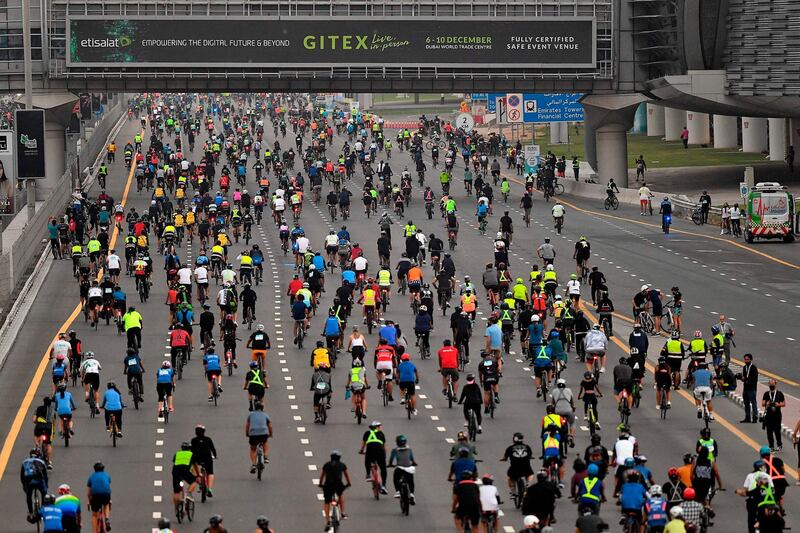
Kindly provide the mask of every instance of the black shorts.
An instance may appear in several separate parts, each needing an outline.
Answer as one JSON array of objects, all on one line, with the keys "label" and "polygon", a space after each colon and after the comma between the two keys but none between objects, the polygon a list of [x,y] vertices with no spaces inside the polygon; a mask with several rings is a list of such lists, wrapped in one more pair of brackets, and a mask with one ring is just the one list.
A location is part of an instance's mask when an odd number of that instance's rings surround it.
[{"label": "black shorts", "polygon": [[185,466],[175,467],[174,466],[172,474],[172,485],[173,493],[177,494],[181,492],[181,481],[187,484],[191,484],[196,481],[196,477],[191,472],[190,468]]},{"label": "black shorts", "polygon": [[621,390],[626,390],[630,395],[632,392],[633,384],[630,380],[625,382],[620,382],[614,385],[614,393],[618,395],[623,391]]},{"label": "black shorts", "polygon": [[99,391],[100,376],[99,373],[88,373],[84,375],[83,383],[88,385],[93,386],[95,391]]},{"label": "black shorts", "polygon": [[247,389],[249,394],[254,396],[259,400],[263,398],[265,394],[265,386],[254,383],[249,383]]},{"label": "black shorts", "polygon": [[487,392],[491,391],[493,386],[498,384],[498,380],[495,376],[494,378],[488,379],[485,378],[483,382],[483,390]]},{"label": "black shorts", "polygon": [[460,506],[456,509],[455,515],[459,520],[463,520],[466,517],[471,523],[472,527],[477,527],[479,523],[480,519],[480,513],[479,509],[472,507],[464,508]]},{"label": "black shorts", "polygon": [[88,308],[91,309],[102,306],[102,297],[90,297],[88,301]]},{"label": "black shorts", "polygon": [[420,293],[421,283],[417,282],[409,282],[408,285],[408,289],[410,293],[415,294]]},{"label": "black shorts", "polygon": [[46,424],[36,423],[34,429],[34,437],[48,436],[52,434],[52,424]]},{"label": "black shorts", "polygon": [[552,366],[545,366],[547,367],[539,366],[535,366],[534,364],[534,376],[537,377],[541,378],[546,374],[544,373],[548,372],[552,370]]},{"label": "black shorts", "polygon": [[662,391],[670,389],[672,385],[671,381],[665,379],[662,381],[656,380],[655,386],[656,385],[656,390],[662,390]]},{"label": "black shorts", "polygon": [[327,254],[333,254],[337,252],[338,248],[338,246],[327,246],[326,249]]},{"label": "black shorts", "polygon": [[173,387],[172,383],[157,383],[157,387],[158,401],[164,401],[168,397],[172,396]]},{"label": "black shorts", "polygon": [[341,496],[345,489],[344,485],[340,483],[335,485],[323,485],[322,489],[325,503],[331,503],[335,496]]},{"label": "black shorts", "polygon": [[104,505],[110,504],[111,500],[111,494],[97,494],[91,496],[90,501],[90,507],[92,512],[99,512]]},{"label": "black shorts", "polygon": [[109,269],[109,272],[110,276],[119,276],[121,269],[117,268],[115,269]]},{"label": "black shorts", "polygon": [[255,447],[259,444],[263,444],[267,443],[269,436],[267,435],[257,435],[255,436],[250,436],[249,438],[249,442],[250,446]]},{"label": "black shorts", "polygon": [[672,371],[675,372],[679,372],[681,371],[682,363],[682,359],[672,358],[667,358],[667,363]]},{"label": "black shorts", "polygon": [[453,383],[458,382],[459,378],[459,371],[455,368],[444,368],[440,370],[443,377],[450,376]]},{"label": "black shorts", "polygon": [[52,377],[53,383],[57,385],[59,383],[62,381],[64,381],[65,377],[64,375],[60,376],[53,375]]},{"label": "black shorts", "polygon": [[406,392],[411,396],[415,395],[416,386],[415,382],[411,381],[413,382],[400,382],[399,385],[401,391]]},{"label": "black shorts", "polygon": [[208,371],[207,370],[206,375],[208,382],[212,382],[213,379],[218,376],[221,375],[221,370],[211,370],[213,371]]},{"label": "black shorts", "polygon": [[205,469],[207,475],[213,475],[214,473],[214,465],[213,460],[210,460],[206,462],[204,461],[202,462],[198,461],[197,463],[198,465],[202,465]]}]

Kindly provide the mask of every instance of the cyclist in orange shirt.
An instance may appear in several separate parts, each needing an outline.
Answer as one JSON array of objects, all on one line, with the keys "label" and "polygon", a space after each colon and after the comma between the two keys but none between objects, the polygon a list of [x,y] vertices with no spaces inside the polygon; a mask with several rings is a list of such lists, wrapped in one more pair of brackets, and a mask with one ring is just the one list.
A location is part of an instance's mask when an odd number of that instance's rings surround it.
[{"label": "cyclist in orange shirt", "polygon": [[415,300],[419,300],[419,294],[423,279],[422,271],[419,267],[416,262],[414,262],[406,275],[410,298],[410,303]]}]

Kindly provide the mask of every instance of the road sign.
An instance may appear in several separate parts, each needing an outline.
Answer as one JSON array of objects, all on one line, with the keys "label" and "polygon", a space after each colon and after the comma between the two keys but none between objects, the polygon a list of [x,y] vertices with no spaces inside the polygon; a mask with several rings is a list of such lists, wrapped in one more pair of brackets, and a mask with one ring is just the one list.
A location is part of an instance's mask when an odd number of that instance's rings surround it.
[{"label": "road sign", "polygon": [[474,119],[472,115],[468,113],[462,113],[457,116],[456,122],[456,127],[462,129],[467,133],[471,132],[474,126]]},{"label": "road sign", "polygon": [[747,198],[749,191],[749,187],[747,182],[740,182],[740,194],[741,198]]},{"label": "road sign", "polygon": [[506,95],[507,112],[507,118],[509,123],[523,123],[523,95],[520,93],[510,93]]},{"label": "road sign", "polygon": [[584,110],[580,100],[584,95],[580,93],[540,94],[525,93],[523,97],[523,119],[525,123],[548,122],[579,122],[584,120]]},{"label": "road sign", "polygon": [[497,124],[507,124],[507,112],[505,98],[504,96],[497,96],[491,100],[491,103],[494,104],[494,110],[489,106],[489,112],[495,112],[497,121],[496,119]]}]

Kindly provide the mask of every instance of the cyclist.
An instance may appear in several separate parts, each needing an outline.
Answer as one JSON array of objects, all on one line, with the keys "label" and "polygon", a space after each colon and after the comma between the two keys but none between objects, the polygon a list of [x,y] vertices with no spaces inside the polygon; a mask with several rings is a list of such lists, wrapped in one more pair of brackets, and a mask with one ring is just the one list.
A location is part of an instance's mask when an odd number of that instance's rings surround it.
[{"label": "cyclist", "polygon": [[588,420],[588,412],[589,406],[592,406],[595,416],[594,424],[597,429],[600,429],[600,425],[598,419],[598,411],[597,407],[598,399],[603,396],[600,390],[599,385],[595,379],[593,373],[586,371],[580,384],[580,390],[578,396],[578,400],[583,399],[584,403],[584,420]]},{"label": "cyclist", "polygon": [[34,491],[39,491],[40,495],[40,501],[43,500],[48,488],[48,481],[47,466],[41,458],[41,453],[39,449],[35,448],[30,451],[28,457],[22,462],[20,470],[20,478],[23,489],[26,495],[26,502],[28,510],[28,521],[33,523],[39,518],[35,513],[39,511],[33,508],[33,502],[32,497]]},{"label": "cyclist", "polygon": [[250,449],[250,458],[251,464],[250,473],[255,474],[257,470],[256,462],[257,448],[259,444],[263,445],[264,462],[269,464],[269,444],[268,440],[273,436],[273,431],[271,419],[267,414],[263,412],[264,404],[258,401],[254,403],[254,408],[247,418],[245,431],[248,438]]},{"label": "cyclist", "polygon": [[387,479],[385,434],[382,430],[382,423],[376,420],[371,422],[369,428],[363,435],[359,453],[365,455],[364,463],[366,474],[366,480],[371,480],[371,468],[373,463],[376,463],[380,471],[381,488],[380,489],[381,494],[388,494],[384,485]]},{"label": "cyclist", "polygon": [[260,515],[257,519],[256,523],[257,527],[254,533],[275,533],[274,529],[269,527],[269,520],[266,516]]},{"label": "cyclist", "polygon": [[218,392],[222,393],[222,388],[221,384],[222,380],[222,369],[219,355],[215,353],[215,348],[213,346],[206,348],[206,353],[202,360],[208,383],[207,387],[208,393],[208,401],[213,402],[212,387],[212,383],[216,378]]},{"label": "cyclist", "polygon": [[458,383],[459,379],[458,364],[458,360],[459,354],[458,349],[454,347],[449,339],[444,339],[442,348],[438,350],[439,371],[442,375],[442,392],[446,397],[447,393],[448,376],[452,383],[454,398],[458,396]]},{"label": "cyclist", "polygon": [[553,468],[557,470],[558,483],[560,490],[564,488],[563,480],[564,478],[564,464],[561,452],[561,427],[555,424],[550,423],[546,427],[542,437],[543,463],[543,469]]},{"label": "cyclist", "polygon": [[258,324],[256,332],[252,333],[248,341],[246,347],[251,349],[252,357],[252,361],[257,363],[257,366],[262,369],[266,369],[267,350],[271,349],[271,344],[269,336],[266,332],[264,324]]},{"label": "cyclist", "polygon": [[619,404],[620,398],[624,390],[626,393],[626,402],[628,410],[632,409],[633,399],[632,391],[633,387],[633,370],[629,364],[627,358],[621,357],[619,360],[619,364],[615,366],[612,372],[614,383],[613,387],[615,402]]},{"label": "cyclist", "polygon": [[323,490],[323,504],[324,517],[326,522],[325,531],[331,530],[330,511],[331,503],[336,497],[342,520],[347,518],[345,511],[343,493],[345,489],[351,485],[351,481],[347,467],[341,460],[341,453],[335,449],[330,455],[330,461],[323,465],[319,481],[319,485]]},{"label": "cyclist", "polygon": [[599,356],[601,363],[600,373],[605,373],[606,354],[608,345],[608,340],[606,336],[601,330],[600,324],[594,324],[591,329],[586,335],[584,342],[585,346],[587,371],[593,371],[593,359]]},{"label": "cyclist", "polygon": [[87,480],[89,507],[92,512],[92,525],[94,533],[99,533],[100,526],[98,513],[102,512],[102,516],[105,516],[105,532],[111,529],[110,517],[111,499],[111,478],[105,471],[105,467],[102,462],[98,462],[93,465],[94,471]]},{"label": "cyclist", "polygon": [[408,486],[409,490],[410,505],[415,505],[415,501],[414,490],[415,486],[414,481],[414,467],[418,466],[415,461],[413,451],[408,445],[407,438],[403,435],[396,436],[396,443],[397,447],[391,450],[388,467],[396,466],[393,477],[393,481],[395,489],[394,497],[399,499],[400,495],[399,488],[401,480],[404,479]]},{"label": "cyclist", "polygon": [[180,450],[173,454],[171,476],[172,474],[172,496],[173,504],[176,508],[180,500],[184,484],[188,486],[186,493],[186,500],[194,501],[191,495],[194,491],[199,473],[199,470],[196,464],[196,459],[192,450],[191,444],[187,442],[182,442]]},{"label": "cyclist", "polygon": [[419,378],[418,372],[416,366],[410,361],[410,354],[406,353],[402,353],[400,357],[401,361],[397,367],[398,385],[401,391],[404,395],[400,402],[401,404],[405,404],[405,397],[408,397],[413,415],[417,415],[416,404],[416,396],[415,391]]},{"label": "cyclist", "polygon": [[575,408],[572,391],[566,385],[566,380],[560,377],[557,381],[555,390],[549,394],[549,402],[554,408],[556,414],[566,421],[567,435],[564,435],[564,427],[562,424],[562,438],[568,436],[570,447],[574,447],[575,425]]},{"label": "cyclist", "polygon": [[500,374],[498,361],[493,356],[490,352],[482,351],[481,354],[482,359],[478,367],[479,380],[484,392],[483,394],[484,414],[489,414],[489,403],[491,398],[496,403],[500,403],[499,394],[499,384]]},{"label": "cyclist", "polygon": [[676,390],[680,390],[681,375],[680,374],[683,359],[686,357],[686,349],[680,339],[680,333],[677,331],[673,331],[670,337],[661,350],[661,356],[666,357],[669,366],[671,370],[673,385]]},{"label": "cyclist", "polygon": [[636,470],[632,468],[625,472],[625,480],[620,489],[619,500],[623,517],[634,517],[640,526],[643,522],[643,515],[642,511],[647,499],[647,493],[640,473]]},{"label": "cyclist", "polygon": [[595,464],[589,464],[586,471],[587,475],[580,481],[576,499],[578,502],[578,507],[586,512],[587,510],[595,514],[599,514],[600,507],[601,503],[605,500],[603,480],[599,477],[599,467]]},{"label": "cyclist", "polygon": [[158,408],[159,418],[163,417],[165,406],[171,413],[174,409],[173,404],[174,376],[174,371],[169,360],[164,360],[157,373],[156,384],[158,400]]},{"label": "cyclist", "polygon": [[254,401],[263,401],[265,390],[269,385],[266,374],[262,372],[265,367],[260,367],[258,361],[250,361],[249,365],[249,369],[245,377],[243,389],[248,391],[249,409],[252,412]]},{"label": "cyclist", "polygon": [[560,201],[556,200],[555,204],[551,210],[551,214],[554,220],[554,224],[557,228],[559,225],[563,227],[564,218],[565,214],[565,208],[561,205]]},{"label": "cyclist", "polygon": [[125,406],[122,401],[122,396],[113,380],[107,383],[107,390],[104,394],[100,407],[105,410],[105,421],[108,433],[112,431],[111,422],[111,417],[115,416],[117,431],[117,437],[122,439],[122,411]]},{"label": "cyclist", "polygon": [[706,362],[703,361],[698,364],[696,369],[693,374],[695,387],[693,393],[697,410],[697,417],[701,419],[703,415],[701,404],[704,400],[707,407],[709,420],[714,420],[712,401],[713,394],[712,383],[713,376],[709,370]]},{"label": "cyclist", "polygon": [[458,403],[464,405],[463,409],[463,413],[466,421],[464,425],[468,426],[470,411],[474,413],[478,427],[477,428],[477,433],[482,433],[482,429],[481,424],[482,420],[481,411],[481,406],[483,402],[483,396],[479,386],[475,381],[474,375],[470,373],[466,377],[466,383],[461,392]]},{"label": "cyclist", "polygon": [[[90,351],[86,351],[84,359],[80,371],[85,391],[85,397],[88,402],[90,391],[93,391],[95,404],[99,401],[99,395],[100,371],[102,368],[99,362],[95,357],[94,353]],[[95,414],[99,414],[99,410],[97,410]]]},{"label": "cyclist", "polygon": [[62,516],[62,524],[64,533],[79,533],[82,525],[81,512],[81,503],[78,497],[72,494],[69,484],[61,484],[58,488],[58,492],[59,496],[55,499],[55,506],[61,510]]},{"label": "cyclist", "polygon": [[[394,401],[392,394],[393,388],[392,382],[394,369],[397,365],[397,359],[395,349],[389,345],[387,339],[382,338],[375,350],[374,355],[374,366],[376,370],[376,377],[379,389],[383,386],[387,387],[388,402]],[[385,374],[385,379],[381,376]]]},{"label": "cyclist", "polygon": [[207,485],[206,490],[208,497],[213,497],[212,489],[214,485],[214,460],[217,456],[217,451],[211,438],[206,435],[206,429],[204,425],[200,424],[195,427],[195,436],[191,442],[191,450],[193,455],[193,459],[198,466],[198,471],[200,464],[205,469],[207,481]]},{"label": "cyclist", "polygon": [[457,531],[475,531],[479,526],[481,511],[480,489],[475,481],[477,475],[472,471],[466,470],[462,472],[461,480],[456,482],[453,492],[451,511],[454,515],[454,519]]},{"label": "cyclist", "polygon": [[[504,455],[500,460],[509,462],[509,467],[507,471],[507,481],[510,494],[513,498],[516,494],[516,480],[520,478],[524,478],[526,487],[529,484],[533,477],[534,472],[531,466],[531,461],[533,457],[533,453],[531,447],[524,442],[524,437],[522,433],[516,432],[513,436],[513,443],[505,449]],[[516,495],[521,498],[523,495]]]}]

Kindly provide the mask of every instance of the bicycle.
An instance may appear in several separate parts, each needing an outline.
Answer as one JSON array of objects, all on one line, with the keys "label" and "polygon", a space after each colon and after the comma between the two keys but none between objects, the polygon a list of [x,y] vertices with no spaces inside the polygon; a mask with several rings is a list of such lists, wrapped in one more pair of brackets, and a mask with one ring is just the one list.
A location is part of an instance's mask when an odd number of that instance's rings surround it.
[{"label": "bicycle", "polygon": [[487,407],[491,419],[495,418],[494,417],[496,407],[495,396],[494,390],[490,389],[489,394],[488,406]]},{"label": "bicycle", "polygon": [[175,507],[176,517],[178,523],[182,523],[185,517],[190,522],[192,522],[194,518],[195,507],[193,498],[187,494],[187,489],[185,481],[180,482],[181,491],[180,498]]},{"label": "bicycle", "polygon": [[42,524],[41,514],[42,502],[42,498],[40,490],[33,490],[32,496],[32,500],[33,516],[36,521],[36,525],[37,533],[40,533]]},{"label": "bicycle", "polygon": [[[365,417],[362,408],[362,402],[360,401],[356,401],[355,416],[356,416],[357,424],[360,425]],[[356,393],[353,394],[364,394],[363,390],[362,392]],[[324,416],[327,417],[327,415]]]},{"label": "bicycle", "polygon": [[474,408],[470,408],[468,415],[467,423],[468,433],[468,437],[470,441],[475,442],[476,440],[478,427],[477,420],[477,416]]},{"label": "bicycle", "polygon": [[620,422],[626,425],[629,423],[630,411],[627,401],[628,397],[628,393],[627,390],[622,390],[619,396],[618,409],[620,413]]},{"label": "bicycle", "polygon": [[451,375],[448,375],[447,380],[446,395],[448,403],[448,408],[452,408],[453,401],[456,400],[455,395],[453,380]]},{"label": "bicycle", "polygon": [[598,430],[598,421],[597,412],[596,408],[594,404],[589,404],[587,411],[587,420],[589,428],[590,435],[594,435]]},{"label": "bicycle", "polygon": [[417,339],[421,341],[420,348],[420,355],[422,360],[430,358],[431,354],[430,349],[430,343],[428,337],[424,335],[417,335]]},{"label": "bicycle", "polygon": [[256,450],[256,472],[257,478],[260,482],[262,479],[262,475],[265,468],[265,457],[263,443],[258,443]]},{"label": "bicycle", "polygon": [[632,393],[633,401],[633,405],[636,409],[640,407],[641,397],[641,379],[634,379],[633,382]]},{"label": "bicycle", "polygon": [[299,324],[298,332],[295,338],[295,343],[298,347],[298,349],[302,349],[303,345],[303,340],[305,336],[305,326],[304,321],[296,321],[296,324]]},{"label": "bicycle", "polygon": [[199,468],[198,481],[198,490],[200,494],[202,503],[206,502],[208,495],[208,475],[206,470],[203,464],[198,464]]},{"label": "bicycle", "polygon": [[335,498],[330,505],[330,525],[333,533],[338,533],[341,521],[340,511],[338,503]]},{"label": "bicycle", "polygon": [[381,377],[378,383],[379,388],[381,389],[383,406],[385,407],[388,406],[389,400],[388,402],[389,395],[387,389],[387,381],[386,376],[390,371],[387,369],[381,369],[379,373]]},{"label": "bicycle", "polygon": [[558,234],[561,234],[561,232],[563,225],[563,217],[556,217],[555,220],[555,230],[556,228]]},{"label": "bicycle", "polygon": [[667,390],[661,390],[661,401],[659,405],[660,413],[661,420],[665,420],[667,416],[667,412],[669,408],[667,397]]},{"label": "bicycle", "polygon": [[635,513],[628,512],[624,518],[623,527],[623,533],[639,533],[641,527],[639,519]]},{"label": "bicycle", "polygon": [[[325,396],[320,396],[315,405],[319,424],[325,425],[327,420],[327,415],[326,400]],[[359,416],[359,412],[356,412],[356,416]],[[358,407],[360,407],[360,403],[359,401]],[[359,424],[360,422],[360,417],[359,418]]]},{"label": "bicycle", "polygon": [[138,285],[138,292],[140,299],[141,303],[146,303],[149,296],[149,281],[145,278],[139,280]]},{"label": "bicycle", "polygon": [[64,448],[69,447],[69,443],[71,436],[71,432],[69,428],[69,419],[64,416],[60,416],[61,424],[61,435],[64,441]]},{"label": "bicycle", "polygon": [[446,316],[447,310],[449,306],[449,302],[450,297],[449,290],[438,290],[438,302],[442,311],[442,317]]},{"label": "bicycle", "polygon": [[674,302],[672,298],[668,298],[665,302],[662,307],[662,315],[660,321],[662,330],[663,330],[671,334],[675,330],[674,311]]},{"label": "bicycle", "polygon": [[375,310],[374,306],[366,306],[366,319],[368,332],[371,336],[375,323]]},{"label": "bicycle", "polygon": [[373,494],[375,500],[379,500],[381,492],[383,485],[383,481],[381,478],[380,470],[377,462],[373,461],[370,468],[370,481]]},{"label": "bicycle", "polygon": [[407,390],[403,392],[404,398],[404,404],[407,414],[407,419],[410,420],[413,414],[413,408],[411,405],[411,390]]},{"label": "bicycle", "polygon": [[479,233],[482,235],[486,235],[487,223],[486,217],[482,217],[479,222]]},{"label": "bicycle", "polygon": [[485,533],[497,533],[497,521],[498,515],[495,511],[491,513],[482,513],[481,521],[484,523],[484,529]]},{"label": "bicycle", "polygon": [[642,310],[637,316],[637,320],[641,325],[643,330],[649,335],[653,335],[655,331],[655,323],[652,315],[646,310]]},{"label": "bicycle", "polygon": [[609,209],[617,210],[619,206],[619,199],[613,194],[605,198],[604,205],[605,210],[611,210]]},{"label": "bicycle", "polygon": [[220,397],[219,380],[219,375],[214,375],[211,385],[211,393],[214,405],[216,406],[218,405],[218,401]]},{"label": "bicycle", "polygon": [[94,419],[97,413],[97,405],[95,395],[95,390],[92,384],[89,389],[89,396],[88,403],[90,411],[90,418]]},{"label": "bicycle", "polygon": [[[398,491],[400,494],[399,500],[401,512],[403,515],[408,516],[410,511],[411,499],[411,493],[405,476],[401,476],[398,485]],[[392,465],[392,467],[399,468],[412,476],[415,472],[415,466],[404,467],[397,465]]]},{"label": "bicycle", "polygon": [[110,437],[112,441],[112,446],[115,447],[117,446],[117,441],[119,432],[116,420],[116,415],[112,414],[110,417]]},{"label": "bicycle", "polygon": [[525,476],[518,476],[514,481],[514,490],[511,494],[512,499],[514,503],[515,509],[520,509],[524,498],[524,494],[527,488],[527,480]]}]

